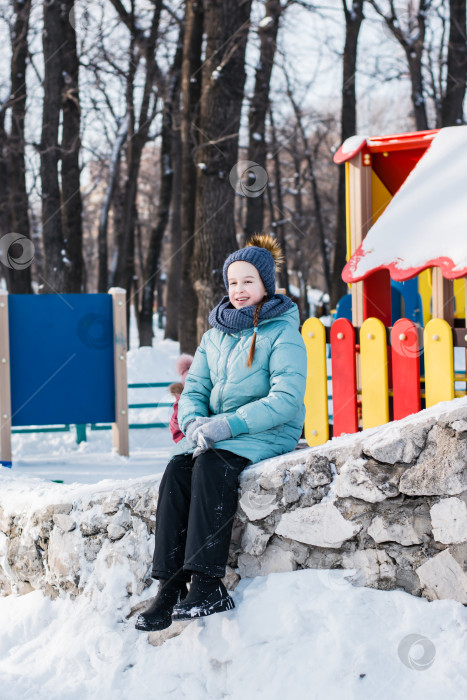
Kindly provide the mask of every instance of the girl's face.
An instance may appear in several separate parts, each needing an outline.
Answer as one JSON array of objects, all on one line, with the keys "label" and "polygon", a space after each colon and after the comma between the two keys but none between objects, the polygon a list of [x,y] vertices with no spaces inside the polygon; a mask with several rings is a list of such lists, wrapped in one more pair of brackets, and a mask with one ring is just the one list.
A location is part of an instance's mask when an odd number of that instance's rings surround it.
[{"label": "girl's face", "polygon": [[227,273],[229,288],[229,299],[234,308],[238,309],[255,305],[261,301],[267,296],[267,293],[258,271],[254,265],[245,261],[236,261],[229,265]]}]

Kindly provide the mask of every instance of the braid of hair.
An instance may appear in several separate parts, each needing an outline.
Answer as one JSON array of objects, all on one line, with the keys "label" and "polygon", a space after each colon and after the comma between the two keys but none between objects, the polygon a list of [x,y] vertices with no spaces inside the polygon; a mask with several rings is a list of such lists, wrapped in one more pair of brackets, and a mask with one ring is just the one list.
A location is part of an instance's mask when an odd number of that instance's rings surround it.
[{"label": "braid of hair", "polygon": [[260,311],[262,307],[266,300],[264,299],[260,302],[259,302],[255,309],[253,321],[254,327],[253,337],[252,340],[247,361],[247,366],[251,368],[255,353],[256,340],[257,332],[257,328]]}]

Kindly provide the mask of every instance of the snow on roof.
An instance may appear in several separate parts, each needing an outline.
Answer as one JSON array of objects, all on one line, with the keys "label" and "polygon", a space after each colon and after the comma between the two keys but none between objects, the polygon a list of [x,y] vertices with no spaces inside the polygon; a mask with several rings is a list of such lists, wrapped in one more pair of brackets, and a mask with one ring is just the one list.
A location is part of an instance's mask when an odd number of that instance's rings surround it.
[{"label": "snow on roof", "polygon": [[401,281],[413,277],[424,269],[437,266],[441,268],[444,277],[452,279],[467,276],[467,126],[442,128],[435,136],[430,146],[391,201],[384,212],[371,228],[362,243],[349,260],[342,273],[343,281],[355,282],[382,268],[389,269],[392,279]]}]

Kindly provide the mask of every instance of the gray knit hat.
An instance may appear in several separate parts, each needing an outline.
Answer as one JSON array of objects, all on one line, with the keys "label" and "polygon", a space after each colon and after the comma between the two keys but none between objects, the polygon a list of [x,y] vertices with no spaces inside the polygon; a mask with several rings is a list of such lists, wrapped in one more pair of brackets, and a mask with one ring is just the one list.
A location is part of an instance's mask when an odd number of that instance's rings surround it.
[{"label": "gray knit hat", "polygon": [[247,246],[234,252],[228,256],[224,263],[223,270],[223,278],[227,293],[229,290],[227,270],[233,262],[240,261],[245,261],[255,266],[264,284],[267,293],[270,298],[274,296],[276,287],[276,264],[279,265],[283,262],[283,255],[279,245],[275,239],[268,235],[257,234],[251,238]]}]

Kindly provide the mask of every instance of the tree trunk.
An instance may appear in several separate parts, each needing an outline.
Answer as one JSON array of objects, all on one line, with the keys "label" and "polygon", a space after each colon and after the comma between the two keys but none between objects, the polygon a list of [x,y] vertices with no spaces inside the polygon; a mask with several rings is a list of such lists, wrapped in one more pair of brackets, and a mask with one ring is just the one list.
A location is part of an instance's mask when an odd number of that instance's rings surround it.
[{"label": "tree trunk", "polygon": [[110,161],[107,188],[100,212],[98,235],[98,293],[106,293],[108,290],[108,243],[107,238],[109,213],[119,172],[119,166],[122,147],[127,137],[129,120],[127,115],[122,121],[119,127],[112,153]]},{"label": "tree trunk", "polygon": [[464,122],[463,113],[463,105],[466,88],[467,64],[466,10],[466,0],[450,0],[450,25],[447,64],[447,74],[446,87],[442,103],[442,127],[459,125]]},{"label": "tree trunk", "polygon": [[179,329],[180,352],[194,354],[197,346],[196,321],[198,304],[191,277],[191,265],[194,247],[196,179],[197,174],[194,159],[194,150],[198,141],[199,105],[201,90],[201,53],[203,34],[203,4],[201,0],[187,0],[186,7],[184,50],[182,69],[182,107],[181,126],[182,160],[181,213],[181,235],[182,257],[180,286]]},{"label": "tree trunk", "polygon": [[45,279],[41,279],[40,291],[46,293],[66,292],[66,272],[62,254],[64,246],[62,223],[61,200],[58,171],[60,152],[58,140],[63,82],[61,58],[60,51],[63,43],[61,13],[61,7],[58,0],[44,3],[44,27],[42,36],[44,60],[44,94],[42,128],[42,134],[40,148],[42,196],[42,229],[45,258]]},{"label": "tree trunk", "polygon": [[65,263],[68,267],[67,280],[67,292],[72,293],[79,293],[84,292],[84,264],[82,248],[82,202],[80,186],[80,165],[79,160],[81,144],[80,139],[80,107],[78,77],[79,79],[79,60],[77,54],[75,29],[70,21],[70,14],[74,9],[74,0],[63,0],[62,4],[65,10],[62,14],[62,35],[63,39],[62,54],[62,72],[64,80],[62,95],[63,123],[62,130],[62,166],[61,170],[63,213],[64,237],[66,256]]},{"label": "tree trunk", "polygon": [[182,152],[180,126],[180,117],[179,104],[177,104],[174,114],[174,125],[172,144],[172,158],[174,174],[173,176],[172,197],[171,234],[171,249],[167,281],[166,320],[164,339],[179,340],[178,318],[180,306],[180,294],[181,278],[180,273],[182,261],[181,238],[181,191],[182,173],[181,164]]},{"label": "tree trunk", "polygon": [[[285,289],[287,294],[289,294],[288,259],[288,254],[286,242],[284,225],[282,221],[284,217],[284,210],[281,178],[280,153],[280,149],[277,140],[275,125],[272,109],[273,108],[269,107],[269,116],[271,128],[271,147],[273,158],[274,186],[276,205],[279,215],[279,220],[275,217],[274,206],[271,198],[271,225],[275,231],[276,237],[282,249],[285,259],[282,269],[278,273],[280,287]],[[272,189],[268,188],[269,197]]]},{"label": "tree trunk", "polygon": [[411,3],[407,6],[408,26],[407,30],[402,26],[400,20],[403,13],[399,12],[398,16],[392,0],[389,3],[389,11],[385,13],[381,8],[377,0],[368,0],[376,11],[380,15],[395,38],[405,51],[411,82],[411,94],[415,121],[417,130],[426,130],[428,126],[426,110],[425,93],[422,72],[422,59],[425,46],[425,40],[427,16],[431,0],[419,0],[418,7]]},{"label": "tree trunk", "polygon": [[[0,109],[0,237],[3,237],[6,233],[11,232],[10,206],[9,197],[9,183],[8,144],[8,137],[4,125],[6,106],[1,106]],[[7,283],[6,273],[7,267],[0,263],[0,278],[5,277]]]},{"label": "tree trunk", "polygon": [[172,68],[168,94],[165,101],[162,122],[161,147],[161,186],[156,226],[152,227],[145,269],[139,327],[140,337],[140,346],[152,346],[153,331],[152,326],[155,285],[158,277],[158,266],[162,241],[169,217],[173,177],[172,148],[173,126],[173,110],[179,99],[182,60],[183,56],[183,28],[182,26]]},{"label": "tree trunk", "polygon": [[234,191],[229,181],[229,175],[238,157],[238,136],[245,78],[245,51],[248,32],[251,0],[233,4],[230,0],[219,0],[207,4],[205,16],[206,40],[206,57],[203,67],[200,112],[200,143],[197,153],[198,172],[197,178],[194,256],[192,270],[192,279],[198,299],[197,330],[198,343],[208,327],[208,313],[225,293],[222,271],[225,256],[237,248],[234,221]]},{"label": "tree trunk", "polygon": [[[356,119],[356,85],[355,80],[359,32],[363,18],[363,0],[352,3],[351,12],[347,7],[347,0],[343,0],[346,29],[343,59],[342,100],[341,113],[341,143],[351,136],[355,135],[357,130]],[[347,293],[347,286],[342,279],[341,274],[346,262],[346,215],[345,192],[345,165],[339,165],[337,225],[331,284],[331,308],[335,308],[340,298]]]},{"label": "tree trunk", "polygon": [[[134,104],[135,78],[138,61],[138,51],[137,44],[139,37],[137,30],[133,29],[130,47],[127,81],[127,110],[130,117],[129,130],[127,145],[127,177],[124,190],[125,194],[123,214],[123,219],[120,223],[118,239],[118,251],[115,269],[112,272],[112,285],[125,287],[127,280],[132,280],[134,272],[134,215],[137,191],[137,186],[142,153],[144,146],[147,142],[150,128],[156,114],[154,88],[156,69],[155,55],[162,4],[162,0],[155,0],[150,32],[144,47],[145,63],[145,79],[138,121],[138,126],[136,126],[135,108]],[[127,288],[128,304],[130,300],[130,294]]]},{"label": "tree trunk", "polygon": [[[331,287],[331,280],[329,258],[326,249],[326,238],[322,213],[321,198],[315,173],[314,159],[303,123],[302,113],[292,94],[290,86],[288,86],[287,91],[293,109],[303,145],[305,158],[308,169],[308,175],[307,179],[311,186],[311,195],[314,206],[315,216],[317,225],[316,229],[323,267],[323,274],[327,292],[330,293]],[[296,165],[296,172],[299,172]]]},{"label": "tree trunk", "polygon": [[[26,83],[26,73],[28,54],[28,35],[31,1],[27,0],[23,2],[16,0],[13,4],[15,17],[12,39],[11,81],[11,94],[9,102],[11,106],[11,128],[9,142],[9,154],[11,225],[11,231],[30,239],[30,226],[28,210],[28,197],[26,187],[25,143],[24,129],[27,92]],[[31,271],[29,266],[18,269],[6,267],[9,293],[31,293]],[[27,251],[23,246],[18,246],[20,255],[34,252],[32,243]]]},{"label": "tree trunk", "polygon": [[416,48],[411,47],[406,47],[406,51],[407,59],[411,81],[411,94],[415,120],[417,131],[428,130],[428,123],[426,109],[422,71],[422,62],[423,40],[425,32],[423,29],[423,36],[417,44]]},{"label": "tree trunk", "polygon": [[[248,160],[257,164],[266,172],[266,155],[265,124],[269,101],[270,82],[276,48],[276,41],[282,9],[280,0],[266,0],[266,16],[259,25],[260,48],[259,62],[256,69],[255,87],[249,114],[249,137]],[[262,232],[264,213],[264,192],[255,188],[255,174],[249,169],[249,174],[252,181],[250,183],[252,191],[247,198],[247,212],[245,233],[247,241],[254,233]]]}]

